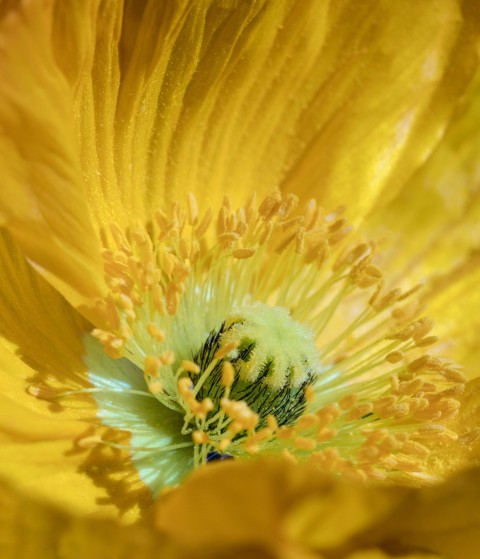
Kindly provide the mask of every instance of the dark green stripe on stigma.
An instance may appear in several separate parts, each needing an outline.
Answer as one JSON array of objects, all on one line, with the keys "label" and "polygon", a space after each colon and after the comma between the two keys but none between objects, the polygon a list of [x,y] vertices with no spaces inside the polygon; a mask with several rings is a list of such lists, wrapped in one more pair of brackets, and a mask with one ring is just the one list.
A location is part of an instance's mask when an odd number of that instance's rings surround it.
[{"label": "dark green stripe on stigma", "polygon": [[[229,359],[235,371],[235,378],[231,387],[229,399],[246,402],[252,411],[256,412],[259,416],[259,428],[266,426],[266,418],[270,415],[274,415],[279,426],[291,425],[301,416],[306,407],[305,388],[314,382],[314,372],[310,370],[301,384],[297,386],[292,386],[290,372],[285,370],[285,377],[286,381],[280,389],[274,389],[266,382],[274,362],[274,357],[262,364],[255,381],[241,380],[241,373],[242,365],[250,360],[253,351],[255,347],[255,341],[249,340],[242,340],[238,349],[230,355]],[[222,346],[222,336],[235,325],[233,323],[227,329],[225,321],[218,330],[211,331],[203,345],[193,357],[193,361],[198,364],[201,370],[200,375],[204,372],[215,358],[215,355]],[[197,396],[199,400],[210,398],[214,405],[213,415],[220,409],[220,401],[225,391],[221,381],[223,362],[222,358],[216,365],[200,389]],[[191,375],[193,382],[195,377]]]}]

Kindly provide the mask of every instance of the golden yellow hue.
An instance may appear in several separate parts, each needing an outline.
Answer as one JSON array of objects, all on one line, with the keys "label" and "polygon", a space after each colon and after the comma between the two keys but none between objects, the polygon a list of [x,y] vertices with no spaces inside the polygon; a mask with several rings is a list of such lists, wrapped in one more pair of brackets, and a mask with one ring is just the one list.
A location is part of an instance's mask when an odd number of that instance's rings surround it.
[{"label": "golden yellow hue", "polygon": [[[449,447],[457,447],[458,432],[448,427],[458,412],[466,378],[459,366],[435,352],[436,337],[431,335],[432,322],[411,306],[419,286],[394,287],[375,264],[377,243],[349,243],[350,224],[339,213],[327,214],[313,202],[300,209],[295,196],[276,193],[257,203],[253,200],[236,210],[227,198],[216,216],[199,214],[192,194],[188,210],[177,204],[169,212],[157,211],[148,232],[139,226],[124,234],[115,226],[111,228],[116,242],[103,252],[109,295],[95,305],[107,327],[91,332],[103,344],[111,370],[108,384],[88,356],[99,351],[90,342],[86,346],[87,362],[100,417],[105,424],[131,432],[133,463],[153,491],[182,479],[180,471],[205,464],[213,452],[241,459],[256,455],[286,455],[290,460],[308,461],[322,470],[358,480],[383,479],[406,483],[434,481],[451,470]],[[111,400],[120,392],[135,399],[154,396],[161,405],[134,415],[128,423],[127,403]],[[29,387],[33,395],[67,405],[72,393],[68,384],[55,394],[43,384]],[[144,424],[173,422],[177,413],[176,434],[162,432],[161,425],[148,441]],[[168,460],[177,462],[178,477],[162,479],[162,470],[169,471]],[[118,445],[107,438],[89,437],[82,444]],[[123,384],[112,384],[115,371],[126,370]],[[124,385],[128,376],[144,377],[146,383]]]},{"label": "golden yellow hue", "polygon": [[[184,555],[202,549],[205,557],[226,556],[238,549],[262,549],[273,557],[303,557],[315,551],[322,557],[335,556],[335,550],[348,556],[356,550],[380,549],[387,555],[410,551],[416,548],[458,558],[469,558],[468,551],[475,549],[480,537],[478,512],[475,504],[478,497],[478,471],[465,474],[440,487],[415,491],[402,488],[362,488],[319,477],[307,468],[287,466],[276,463],[262,462],[257,464],[230,463],[222,468],[214,466],[203,471],[159,502],[156,511],[156,524],[158,529],[167,534],[184,550]],[[243,491],[246,484],[259,501]],[[211,523],[212,516],[216,518],[214,535]]]},{"label": "golden yellow hue", "polygon": [[[194,556],[200,559],[215,559],[223,557],[256,557],[264,559],[313,558],[326,559],[340,555],[349,559],[431,559],[435,557],[470,559],[480,543],[478,526],[479,470],[471,471],[452,479],[441,487],[417,490],[402,488],[367,488],[345,484],[331,478],[318,477],[311,469],[270,462],[251,464],[237,462],[221,467],[216,465],[202,471],[176,491],[167,495],[157,503],[142,525],[121,526],[115,521],[71,514],[36,499],[8,483],[0,481],[0,520],[4,529],[0,536],[0,550],[4,559],[20,557],[27,559],[40,557],[68,559],[87,556],[93,559],[132,557],[143,559],[158,557],[159,549],[167,559],[182,559]],[[247,484],[262,501],[262,507],[243,489]]]},{"label": "golden yellow hue", "polygon": [[[181,486],[153,504],[144,473],[132,456],[136,433],[127,426],[97,420],[105,411],[92,388],[85,341],[92,329],[113,355],[129,336],[110,336],[119,303],[126,328],[138,309],[134,298],[112,298],[112,269],[126,265],[132,279],[149,282],[141,267],[118,256],[132,237],[141,246],[154,227],[170,227],[175,205],[190,200],[189,224],[197,231],[208,208],[225,213],[224,194],[236,209],[255,191],[261,200],[272,192],[295,193],[303,209],[311,197],[327,209],[346,204],[348,220],[361,226],[352,243],[378,239],[392,283],[405,291],[419,280],[435,276],[412,311],[412,321],[421,316],[425,304],[442,326],[443,351],[466,363],[471,380],[461,395],[464,380],[456,368],[434,356],[413,366],[420,370],[428,362],[442,378],[430,384],[421,378],[431,416],[415,420],[441,419],[445,432],[460,435],[440,452],[428,458],[425,471],[445,475],[480,461],[478,415],[478,241],[478,86],[479,12],[474,2],[455,0],[421,2],[290,0],[243,2],[232,0],[84,0],[3,0],[0,4],[0,226],[0,334],[0,445],[0,505],[9,538],[2,556],[50,557],[156,556],[191,557],[192,549],[206,557],[270,557],[308,559],[342,554],[350,559],[428,558],[430,552],[468,559],[479,546],[478,472],[467,473],[440,486],[422,490],[346,485],[307,466],[292,466],[289,461],[218,464],[202,468]],[[166,255],[157,271],[165,282],[166,315],[174,316],[181,297],[169,284],[182,285],[183,268]],[[206,397],[199,410],[184,382],[182,400],[200,426],[210,407]],[[152,396],[165,388],[154,380],[159,356],[154,352],[143,363]],[[252,247],[241,242],[230,253],[240,263],[254,256]],[[233,232],[231,214],[205,242]],[[191,355],[183,355],[181,371],[195,376],[199,367]],[[164,334],[155,322],[142,327],[160,345]],[[297,451],[309,450],[309,437],[296,437]],[[232,374],[227,365],[222,374],[223,388],[230,388]],[[361,407],[351,419],[365,419],[372,409]],[[161,367],[173,364],[173,354],[161,353]],[[189,245],[178,248],[186,262],[194,252]],[[348,325],[357,306],[343,307]],[[205,430],[197,429],[197,446],[205,445]],[[393,390],[408,389],[392,376]],[[139,520],[127,530],[116,522]],[[200,253],[209,255],[199,234]],[[241,421],[254,421],[251,408]],[[267,429],[278,429],[271,418]]]},{"label": "golden yellow hue", "polygon": [[[99,232],[112,220],[124,227],[133,219],[146,220],[148,210],[184,197],[188,191],[204,193],[211,201],[220,199],[226,190],[241,204],[244,192],[265,194],[278,186],[307,198],[313,190],[319,200],[331,208],[347,199],[356,222],[374,203],[377,197],[388,200],[433,148],[473,68],[478,17],[473,7],[450,0],[391,8],[389,1],[363,3],[361,9],[353,2],[290,1],[241,3],[221,2],[125,2],[91,0],[77,5],[66,2],[31,2],[4,15],[1,31],[5,46],[1,54],[3,144],[2,175],[15,177],[15,204],[9,196],[2,200],[2,217],[32,259],[62,282],[61,289],[74,289],[70,299],[101,286],[97,244],[86,212]],[[17,149],[23,133],[28,139],[28,151]]]}]

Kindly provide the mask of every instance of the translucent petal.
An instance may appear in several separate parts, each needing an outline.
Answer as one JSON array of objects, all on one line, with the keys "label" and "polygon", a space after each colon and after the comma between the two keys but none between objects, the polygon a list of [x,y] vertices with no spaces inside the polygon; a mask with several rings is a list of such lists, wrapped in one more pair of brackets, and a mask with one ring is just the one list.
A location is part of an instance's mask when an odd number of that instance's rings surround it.
[{"label": "translucent petal", "polygon": [[[142,370],[126,359],[113,360],[106,355],[100,343],[89,335],[84,338],[85,352],[85,362],[88,369],[88,377],[93,386],[106,391],[94,393],[98,408],[98,417],[105,425],[132,433],[129,445],[133,461],[140,477],[156,496],[163,487],[177,485],[193,467],[193,446],[190,435],[185,436],[181,435],[183,416],[161,404],[148,390]],[[168,450],[168,445],[185,445],[173,450]]]}]

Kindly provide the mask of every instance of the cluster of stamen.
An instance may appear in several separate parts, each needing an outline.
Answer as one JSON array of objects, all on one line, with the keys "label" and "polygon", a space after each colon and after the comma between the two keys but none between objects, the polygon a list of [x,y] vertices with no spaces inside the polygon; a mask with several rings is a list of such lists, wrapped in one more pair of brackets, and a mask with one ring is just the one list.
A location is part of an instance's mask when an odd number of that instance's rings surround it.
[{"label": "cluster of stamen", "polygon": [[[447,425],[459,410],[457,397],[466,381],[459,367],[445,358],[423,353],[438,340],[429,333],[433,325],[428,318],[418,318],[413,298],[420,285],[403,291],[396,287],[387,288],[383,273],[376,264],[376,242],[363,242],[350,246],[347,238],[351,228],[340,209],[329,215],[312,200],[300,211],[296,197],[276,192],[257,205],[255,198],[236,211],[226,198],[215,219],[210,209],[200,218],[195,198],[190,195],[187,211],[175,204],[168,213],[158,211],[150,223],[123,231],[115,224],[105,234],[104,265],[109,294],[96,302],[97,327],[93,332],[111,358],[126,357],[142,369],[148,390],[161,404],[183,415],[183,434],[193,445],[195,466],[205,464],[213,452],[238,457],[261,453],[284,455],[287,459],[313,462],[321,469],[360,479],[406,476],[429,478],[428,465],[432,455],[457,436]],[[316,337],[315,363],[310,363],[313,352],[306,357],[302,343],[284,339],[293,354],[284,359],[280,347],[269,353],[264,351],[268,330],[256,329],[255,312],[262,318],[268,309],[282,309],[281,320],[305,326]]]}]

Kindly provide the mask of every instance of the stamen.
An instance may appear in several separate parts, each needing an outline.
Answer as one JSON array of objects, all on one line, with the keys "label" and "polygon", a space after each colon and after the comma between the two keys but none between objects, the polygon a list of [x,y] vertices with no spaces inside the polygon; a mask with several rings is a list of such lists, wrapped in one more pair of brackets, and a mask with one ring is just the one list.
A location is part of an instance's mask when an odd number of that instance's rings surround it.
[{"label": "stamen", "polygon": [[[134,227],[126,232],[113,223],[103,256],[109,295],[95,304],[105,326],[92,332],[112,359],[127,358],[144,371],[145,391],[117,389],[125,394],[147,395],[180,415],[179,435],[192,449],[195,467],[224,456],[240,458],[265,452],[283,455],[287,460],[313,462],[318,468],[354,479],[429,479],[428,464],[431,455],[457,436],[444,425],[459,412],[456,397],[461,391],[466,376],[450,361],[423,352],[438,341],[431,333],[434,324],[426,317],[416,318],[412,298],[422,285],[403,290],[390,284],[378,264],[377,241],[348,243],[351,228],[341,208],[329,215],[312,200],[299,209],[297,197],[274,192],[258,204],[253,196],[243,208],[235,209],[227,197],[216,214],[210,209],[201,216],[194,195],[188,195],[186,211],[177,204],[167,211],[156,211],[148,228]],[[28,392],[43,399],[59,398],[48,389],[32,386]],[[77,391],[99,393],[107,390],[100,387]],[[180,443],[163,448],[185,448]]]}]

